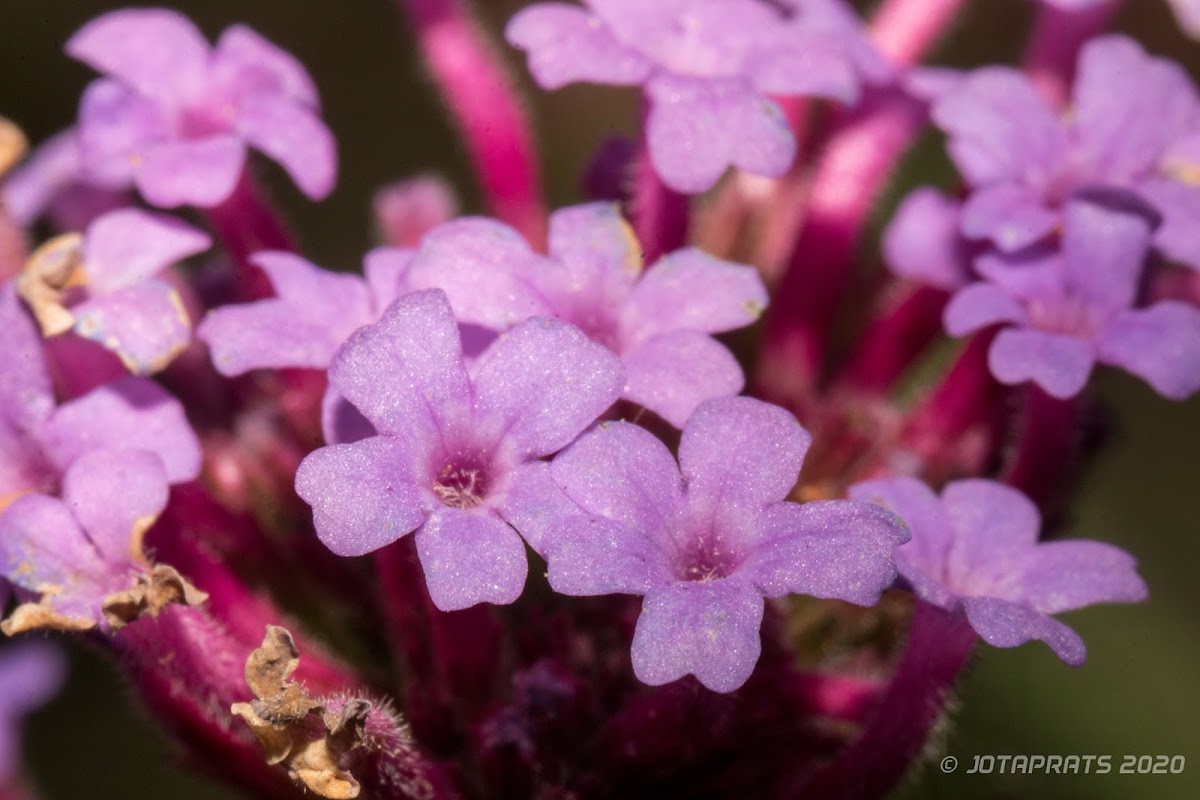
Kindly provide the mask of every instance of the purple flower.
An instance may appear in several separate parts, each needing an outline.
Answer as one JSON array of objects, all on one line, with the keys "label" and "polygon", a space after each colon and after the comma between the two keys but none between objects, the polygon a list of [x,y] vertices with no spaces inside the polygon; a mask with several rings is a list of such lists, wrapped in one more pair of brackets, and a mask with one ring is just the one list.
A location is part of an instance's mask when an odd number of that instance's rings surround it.
[{"label": "purple flower", "polygon": [[112,190],[89,183],[83,174],[75,129],[69,129],[52,137],[38,146],[24,164],[5,177],[1,196],[5,208],[19,225],[28,228],[44,215],[48,216],[56,228],[63,231],[80,230],[104,213],[130,204],[126,192]]},{"label": "purple flower", "polygon": [[81,456],[97,450],[141,448],[157,455],[161,460],[170,483],[191,480],[199,474],[201,461],[200,443],[188,425],[181,404],[156,384],[128,375],[56,407],[38,333],[9,285],[0,289],[0,363],[4,364],[4,380],[0,382],[0,520],[20,497],[33,493],[53,492],[72,463]]},{"label": "purple flower", "polygon": [[1063,205],[1079,190],[1091,187],[1119,188],[1134,193],[1154,207],[1165,220],[1154,236],[1155,245],[1172,259],[1200,268],[1200,168],[1200,100],[1187,74],[1175,63],[1150,57],[1134,41],[1117,35],[1093,40],[1081,52],[1069,115],[1061,115],[1052,109],[1023,74],[1007,67],[987,67],[969,74],[938,98],[933,107],[934,121],[949,135],[949,152],[974,190],[961,211],[961,230],[968,238],[989,240],[1004,251],[1016,251],[1051,235],[1059,226]]},{"label": "purple flower", "polygon": [[5,633],[44,627],[79,631],[107,623],[104,612],[109,598],[133,587],[138,574],[149,574],[150,566],[142,550],[142,536],[167,505],[168,481],[161,458],[148,450],[92,450],[75,459],[62,477],[61,498],[35,492],[21,496],[0,517],[0,569],[27,603],[16,610],[4,624]]},{"label": "purple flower", "polygon": [[319,117],[317,91],[303,67],[295,59],[240,24],[226,29],[213,49],[187,18],[168,9],[129,9],[111,12],[89,22],[66,43],[67,53],[107,75],[88,86],[81,103],[78,132],[83,163],[89,178],[115,188],[135,184],[148,202],[161,207],[218,205],[230,195],[242,172],[247,144],[279,162],[306,195],[316,200],[330,193],[337,173],[334,139]]},{"label": "purple flower", "polygon": [[505,29],[509,43],[528,52],[530,71],[541,86],[550,90],[578,81],[619,85],[642,85],[650,106],[646,133],[652,163],[664,182],[680,192],[697,193],[709,189],[729,166],[772,177],[783,175],[793,160],[796,142],[780,110],[768,95],[829,97],[850,104],[856,102],[862,81],[882,81],[889,72],[888,64],[869,46],[853,12],[840,0],[655,0],[586,0],[583,8],[562,3],[540,3],[519,12]]},{"label": "purple flower", "polygon": [[510,504],[528,541],[547,558],[549,583],[557,591],[572,595],[626,593],[646,596],[632,643],[633,670],[641,681],[658,686],[692,673],[708,688],[726,693],[740,687],[750,675],[760,654],[759,630],[766,598],[799,593],[871,606],[896,577],[891,550],[908,537],[897,518],[863,502],[828,501],[797,504],[785,500],[794,484],[811,438],[784,409],[741,396],[708,401],[697,409],[683,430],[677,461],[658,439],[644,429],[626,422],[603,423],[547,463],[528,468],[514,487]]},{"label": "purple flower", "polygon": [[972,279],[970,247],[959,231],[960,204],[937,190],[922,186],[904,198],[885,230],[882,242],[884,260],[891,271],[901,277],[950,291],[960,288]]},{"label": "purple flower", "polygon": [[174,219],[134,209],[122,209],[102,215],[89,224],[82,237],[70,233],[49,242],[33,256],[17,284],[47,336],[72,331],[113,351],[133,374],[148,374],[163,369],[191,341],[191,320],[179,294],[171,284],[155,276],[182,259],[207,250],[211,245],[210,237]]},{"label": "purple flower", "polygon": [[66,661],[61,650],[50,643],[38,641],[24,641],[5,646],[0,652],[0,788],[4,788],[19,780],[20,756],[20,725],[26,715],[49,701],[60,691],[66,676]]},{"label": "purple flower", "polygon": [[1033,503],[1017,490],[982,478],[948,483],[940,498],[920,480],[904,477],[865,482],[852,487],[850,497],[883,505],[903,518],[912,532],[911,541],[895,550],[897,570],[922,600],[949,610],[961,610],[979,635],[992,646],[1011,647],[1033,640],[1045,641],[1066,664],[1081,665],[1087,656],[1084,643],[1072,629],[1048,616],[1102,602],[1139,602],[1147,597],[1147,588],[1136,572],[1134,559],[1119,548],[1092,540],[1037,543],[1041,519]]},{"label": "purple flower", "polygon": [[628,379],[621,396],[646,407],[679,428],[702,400],[740,393],[745,377],[731,353],[708,334],[736,329],[752,323],[764,309],[768,294],[754,268],[722,261],[693,248],[675,251],[643,271],[637,239],[614,205],[597,203],[555,211],[550,220],[550,258],[534,254],[516,231],[490,219],[462,219],[439,227],[426,236],[409,270],[412,286],[444,289],[460,321],[500,332],[530,316],[553,316],[571,323],[620,356]]},{"label": "purple flower", "polygon": [[945,310],[944,320],[947,331],[957,337],[994,324],[1005,324],[989,350],[989,369],[1001,382],[1016,384],[1030,379],[1054,397],[1069,398],[1083,389],[1096,361],[1118,366],[1144,379],[1161,395],[1180,400],[1200,389],[1200,310],[1183,302],[1168,300],[1138,308],[1139,291],[1152,228],[1143,215],[1110,209],[1083,199],[1068,202],[1064,212],[1061,252],[1040,250],[1013,256],[991,254],[979,257],[975,266],[985,279],[960,289]]},{"label": "purple flower", "polygon": [[527,566],[523,542],[510,525],[509,487],[522,465],[562,449],[617,399],[624,377],[618,360],[569,324],[543,318],[530,319],[509,331],[486,353],[472,378],[464,363],[458,327],[443,292],[422,290],[395,301],[379,322],[357,330],[334,358],[330,371],[331,384],[367,418],[379,434],[348,444],[331,445],[313,452],[299,465],[295,489],[313,508],[317,535],[338,555],[359,555],[378,549],[413,531],[432,601],[443,610],[463,609],[480,602],[510,603],[523,589]]}]

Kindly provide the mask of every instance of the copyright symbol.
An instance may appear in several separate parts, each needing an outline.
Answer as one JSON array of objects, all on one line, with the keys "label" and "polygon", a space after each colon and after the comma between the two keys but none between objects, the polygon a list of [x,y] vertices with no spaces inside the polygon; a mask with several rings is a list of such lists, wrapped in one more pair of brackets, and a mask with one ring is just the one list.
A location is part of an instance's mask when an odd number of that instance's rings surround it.
[{"label": "copyright symbol", "polygon": [[946,756],[941,760],[940,765],[942,771],[947,774],[952,773],[956,770],[959,761],[953,756]]}]

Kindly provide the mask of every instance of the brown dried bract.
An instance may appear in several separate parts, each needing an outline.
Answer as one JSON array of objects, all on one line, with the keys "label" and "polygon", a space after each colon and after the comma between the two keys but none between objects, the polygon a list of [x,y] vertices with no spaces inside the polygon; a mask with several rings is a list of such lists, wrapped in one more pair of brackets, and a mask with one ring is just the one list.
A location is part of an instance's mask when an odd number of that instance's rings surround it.
[{"label": "brown dried bract", "polygon": [[0,623],[0,629],[4,634],[11,636],[31,630],[42,629],[66,631],[83,631],[95,627],[96,622],[86,617],[62,615],[46,603],[47,597],[43,597],[42,601],[37,603],[24,603],[16,607],[6,620]]},{"label": "brown dried bract", "polygon": [[155,617],[168,605],[176,603],[194,607],[206,601],[209,595],[195,587],[169,565],[160,564],[153,567],[149,572],[136,575],[134,586],[130,589],[107,596],[102,603],[102,611],[107,622],[115,631],[145,615]]},{"label": "brown dried bract", "polygon": [[251,703],[236,703],[231,706],[231,712],[245,721],[262,744],[269,764],[284,763],[292,778],[320,796],[332,800],[346,800],[359,796],[361,786],[351,773],[340,765],[343,757],[362,743],[365,721],[372,707],[366,700],[350,700],[343,705],[340,714],[334,714],[309,695],[303,687],[288,679],[299,665],[299,654],[291,634],[282,627],[268,625],[263,644],[247,658],[245,669],[246,682],[256,697]]},{"label": "brown dried bract", "polygon": [[29,306],[45,337],[58,335],[71,329],[75,323],[74,315],[64,306],[64,294],[68,289],[86,285],[87,279],[83,268],[82,237],[79,233],[67,233],[49,240],[32,253],[16,280],[17,291]]}]

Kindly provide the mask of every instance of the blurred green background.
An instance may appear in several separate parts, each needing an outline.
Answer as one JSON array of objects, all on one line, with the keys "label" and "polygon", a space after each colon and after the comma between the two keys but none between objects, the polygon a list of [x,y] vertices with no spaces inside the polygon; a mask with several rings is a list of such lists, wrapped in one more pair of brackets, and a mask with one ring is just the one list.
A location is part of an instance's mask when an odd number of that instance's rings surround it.
[{"label": "blurred green background", "polygon": [[[1113,412],[1113,437],[1087,471],[1063,533],[1104,539],[1136,554],[1153,595],[1145,605],[1100,607],[1066,616],[1089,643],[1090,661],[1080,669],[1065,668],[1040,644],[1004,651],[982,648],[957,694],[958,711],[948,732],[948,752],[960,759],[958,773],[944,777],[935,762],[917,769],[898,794],[907,797],[1195,798],[1200,796],[1200,528],[1200,397],[1182,405],[1163,401],[1130,377],[1105,373],[1096,382],[1099,398]],[[277,171],[267,171],[275,198],[287,210],[306,254],[331,268],[354,269],[371,241],[370,193],[384,183],[429,170],[445,174],[462,193],[467,211],[478,210],[468,167],[417,57],[413,41],[393,3],[381,0],[189,0],[171,4],[187,13],[211,36],[233,22],[247,23],[303,60],[319,84],[326,117],[339,141],[341,164],[337,191],[323,204],[307,204]],[[87,648],[73,646],[72,680],[60,698],[30,720],[27,743],[30,773],[46,798],[227,798],[237,795],[179,768],[178,754],[125,690],[113,665]],[[61,55],[61,45],[84,21],[121,3],[98,0],[0,0],[0,113],[19,123],[35,142],[70,124],[89,71]],[[579,172],[600,138],[634,131],[635,93],[577,86],[551,94],[532,91],[516,53],[508,52],[535,110],[550,198],[556,206],[576,201]],[[1183,775],[964,775],[975,754],[1112,754],[1184,755],[1187,762]],[[1017,58],[1033,5],[1025,0],[970,0],[969,14],[937,52],[941,63],[968,66]],[[1179,35],[1163,0],[1129,0],[1118,24],[1161,52],[1200,72],[1200,46]],[[477,3],[490,30],[498,31],[520,2],[487,0]],[[930,175],[945,176],[944,166],[933,165]]]}]

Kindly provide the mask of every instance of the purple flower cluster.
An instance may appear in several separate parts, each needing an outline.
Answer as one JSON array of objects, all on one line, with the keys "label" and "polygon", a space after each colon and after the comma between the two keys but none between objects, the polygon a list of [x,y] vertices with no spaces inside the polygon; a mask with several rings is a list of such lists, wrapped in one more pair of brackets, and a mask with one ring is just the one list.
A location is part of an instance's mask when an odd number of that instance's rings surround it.
[{"label": "purple flower cluster", "polygon": [[[1200,98],[1182,70],[1118,36],[1085,44],[1069,110],[1060,114],[1022,71],[994,66],[937,81],[930,112],[968,186],[962,203],[928,188],[910,195],[885,233],[884,254],[898,275],[932,285],[891,304],[842,296],[872,198],[847,178],[890,167],[921,116],[844,0],[590,0],[528,6],[505,29],[544,88],[580,81],[642,86],[648,105],[642,133],[654,170],[677,193],[706,192],[732,166],[780,181],[728,185],[674,226],[620,185],[620,202],[578,204],[547,214],[528,160],[487,142],[527,142],[528,130],[484,130],[509,114],[472,116],[470,102],[519,109],[497,74],[456,1],[402,4],[479,160],[494,216],[457,217],[455,194],[435,177],[394,184],[375,196],[382,246],[365,255],[361,276],[323,270],[298,253],[246,170],[247,146],[273,157],[312,200],[332,190],[337,160],[311,78],[296,60],[243,26],[229,27],[213,48],[181,14],[161,8],[105,13],[70,38],[66,52],[104,74],[84,92],[77,125],[47,145],[2,187],[0,265],[0,577],[16,597],[0,629],[89,630],[121,656],[149,703],[226,770],[267,796],[454,797],[463,785],[501,796],[675,795],[702,773],[703,789],[755,796],[869,796],[887,791],[927,738],[975,641],[1005,648],[1039,639],[1071,666],[1085,661],[1082,638],[1051,615],[1103,602],[1141,602],[1148,592],[1131,555],[1099,541],[1040,541],[1040,508],[1059,498],[1047,475],[1074,457],[1056,425],[1099,363],[1119,366],[1174,400],[1200,391],[1200,311],[1185,291],[1163,292],[1155,281],[1200,268]],[[385,670],[343,663],[280,626],[313,608],[367,659],[386,641],[406,684],[392,686],[412,726],[374,697]],[[940,322],[950,335],[985,334],[910,407],[894,400],[899,380],[933,343]],[[880,46],[913,61],[942,23],[896,1],[876,17]],[[832,98],[859,111],[829,116],[797,172],[795,132],[774,97]],[[48,685],[0,652],[0,737]],[[804,613],[824,638],[889,593],[888,612],[872,612],[872,641],[834,642],[850,656],[838,662],[795,632]],[[793,241],[787,275],[772,294],[760,243]],[[215,246],[242,272],[190,271],[182,262]],[[134,205],[133,185],[147,206],[205,208],[194,224]],[[24,242],[41,216],[53,228],[76,222],[28,254]],[[1006,386],[1028,382],[1043,389],[1019,413]],[[1049,27],[1096,3],[1055,1]],[[18,161],[17,147],[0,135],[0,169]],[[0,738],[0,795],[13,750]],[[789,214],[815,197],[798,231]]]},{"label": "purple flower cluster", "polygon": [[816,96],[854,104],[864,82],[883,82],[891,71],[886,61],[870,47],[853,11],[840,0],[660,0],[650,4],[635,0],[586,0],[584,8],[563,3],[540,3],[523,10],[508,23],[507,40],[528,53],[531,73],[543,88],[554,89],[575,82],[642,86],[649,104],[645,133],[653,166],[666,184],[681,192],[698,193],[711,188],[729,166],[776,178],[787,170],[795,157],[795,139],[772,96]]}]

